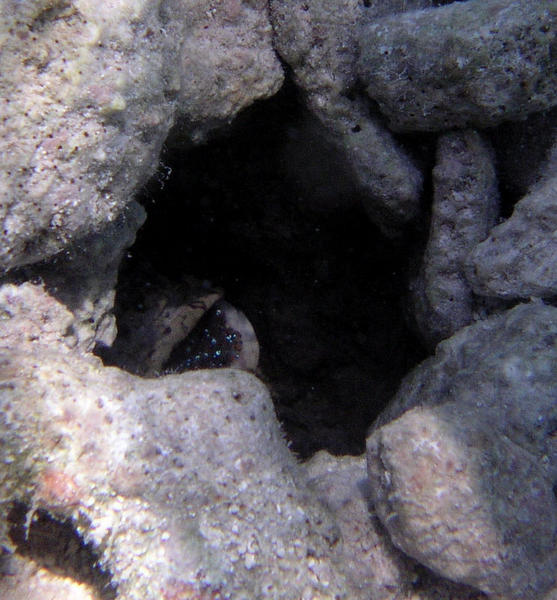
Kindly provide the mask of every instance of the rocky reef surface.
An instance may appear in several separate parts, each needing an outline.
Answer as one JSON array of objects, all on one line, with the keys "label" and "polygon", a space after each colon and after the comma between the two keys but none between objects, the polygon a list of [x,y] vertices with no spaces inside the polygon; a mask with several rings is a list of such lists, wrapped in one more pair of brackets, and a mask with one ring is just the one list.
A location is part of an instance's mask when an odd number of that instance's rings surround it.
[{"label": "rocky reef surface", "polygon": [[440,135],[437,144],[437,163],[432,173],[434,190],[428,241],[419,273],[410,285],[414,313],[421,336],[433,348],[441,340],[451,336],[462,327],[471,323],[485,301],[473,296],[471,286],[464,272],[469,254],[484,240],[492,227],[497,223],[499,215],[499,197],[493,151],[477,131],[463,130]]},{"label": "rocky reef surface", "polygon": [[161,147],[177,119],[190,138],[200,138],[219,121],[225,121],[256,99],[272,95],[281,85],[283,73],[271,44],[272,31],[266,15],[265,3],[182,1],[169,2],[123,1],[108,4],[86,1],[71,2],[46,0],[21,3],[7,1],[2,4],[2,80],[3,113],[1,218],[3,235],[0,263],[4,269],[46,258],[115,219],[156,169]]},{"label": "rocky reef surface", "polygon": [[485,0],[341,0],[118,0],[100,3],[87,0],[0,0],[0,158],[0,596],[9,600],[86,599],[179,599],[552,600],[557,597],[557,76],[557,1]]}]

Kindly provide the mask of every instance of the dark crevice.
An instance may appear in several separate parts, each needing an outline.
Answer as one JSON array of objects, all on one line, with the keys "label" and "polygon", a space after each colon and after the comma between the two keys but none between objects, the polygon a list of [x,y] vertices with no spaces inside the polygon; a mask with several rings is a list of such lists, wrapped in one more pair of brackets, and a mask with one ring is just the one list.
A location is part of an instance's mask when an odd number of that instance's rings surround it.
[{"label": "dark crevice", "polygon": [[100,566],[98,556],[91,545],[85,543],[69,520],[59,520],[45,510],[37,510],[32,515],[28,514],[30,509],[25,503],[15,503],[8,514],[9,536],[16,549],[16,554],[3,557],[4,565],[3,570],[8,577],[11,569],[5,564],[9,556],[20,556],[32,559],[36,564],[59,576],[69,577],[80,583],[88,584],[97,590],[100,600],[111,600],[117,597],[117,592],[111,581],[111,574]]},{"label": "dark crevice", "polygon": [[554,142],[555,128],[555,121],[557,114],[557,108],[529,115],[523,121],[507,122],[485,131],[495,148],[499,187],[501,195],[501,217],[505,219],[511,216],[515,205],[542,177],[550,157],[551,148]]},{"label": "dark crevice", "polygon": [[[304,110],[292,86],[287,84],[274,98],[247,109],[226,132],[205,145],[188,151],[167,149],[161,158],[164,167],[139,197],[149,216],[121,269],[120,289],[140,286],[146,264],[158,274],[177,282],[185,273],[224,289],[226,301],[244,312],[253,325],[262,350],[258,375],[269,385],[279,415],[294,450],[305,458],[322,447],[336,454],[359,454],[364,451],[365,431],[391,397],[405,373],[424,356],[423,350],[406,326],[402,314],[401,300],[406,291],[407,243],[388,241],[367,218],[346,164],[328,142],[319,124]],[[116,315],[126,310],[126,293],[117,294]]]}]

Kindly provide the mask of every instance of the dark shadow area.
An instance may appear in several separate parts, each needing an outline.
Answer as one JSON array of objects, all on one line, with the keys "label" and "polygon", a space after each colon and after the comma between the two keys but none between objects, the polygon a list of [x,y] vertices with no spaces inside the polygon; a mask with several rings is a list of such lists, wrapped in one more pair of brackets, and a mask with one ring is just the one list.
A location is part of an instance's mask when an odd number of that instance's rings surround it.
[{"label": "dark shadow area", "polygon": [[426,593],[433,588],[441,584],[448,594],[452,594],[448,598],[454,597],[452,595],[460,600],[481,600],[489,598],[486,594],[466,585],[453,582],[447,579],[443,579],[438,575],[421,564],[416,562],[414,567],[415,573],[415,579],[412,587],[416,593],[424,592]]},{"label": "dark shadow area", "polygon": [[555,124],[557,115],[556,108],[532,114],[520,121],[507,122],[487,130],[487,134],[494,147],[496,155],[499,187],[501,194],[501,202],[502,218],[509,218],[515,205],[541,178],[554,141]]},{"label": "dark shadow area", "polygon": [[86,544],[77,532],[71,522],[58,520],[44,510],[38,510],[32,515],[32,519],[28,523],[29,507],[22,503],[15,503],[8,515],[9,531],[10,539],[15,546],[19,555],[30,558],[40,566],[58,575],[72,578],[78,582],[90,585],[96,589],[101,600],[111,600],[117,597],[117,590],[112,586],[110,573],[102,569],[98,562],[98,557],[90,544]]},{"label": "dark shadow area", "polygon": [[175,282],[187,274],[224,290],[225,299],[250,319],[262,349],[257,374],[270,386],[277,412],[293,448],[303,458],[323,448],[337,454],[359,454],[364,451],[365,431],[395,391],[403,375],[425,355],[421,346],[405,325],[400,302],[406,289],[407,244],[386,240],[366,216],[346,164],[330,146],[318,125],[302,107],[292,86],[286,85],[278,95],[245,111],[225,133],[204,146],[186,150],[167,149],[160,160],[164,165],[139,198],[149,215],[121,270],[116,309],[117,317],[129,309],[130,295],[121,291],[141,288],[146,268]]}]

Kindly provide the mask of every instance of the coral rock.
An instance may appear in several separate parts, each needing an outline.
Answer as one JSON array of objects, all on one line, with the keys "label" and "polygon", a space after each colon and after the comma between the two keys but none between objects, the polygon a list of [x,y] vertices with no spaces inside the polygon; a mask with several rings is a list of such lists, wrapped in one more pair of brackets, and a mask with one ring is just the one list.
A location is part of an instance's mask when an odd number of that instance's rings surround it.
[{"label": "coral rock", "polygon": [[[17,349],[3,346],[0,352],[0,435],[3,441],[0,450],[0,545],[13,548],[8,517],[15,504],[25,506],[29,517],[20,525],[33,531],[33,517],[42,512],[60,521],[70,521],[83,540],[99,554],[99,564],[109,573],[121,600],[148,600],[192,594],[238,598],[341,598],[347,582],[332,560],[339,533],[331,516],[306,487],[301,471],[285,443],[267,390],[254,376],[235,369],[208,370],[147,380],[101,365],[99,359],[70,350],[62,343],[41,344],[44,323],[30,312],[20,309],[2,320],[2,340],[10,340],[9,329],[20,332],[27,326],[29,339]],[[62,308],[58,316],[52,307],[51,314],[62,325],[68,316]]]},{"label": "coral rock", "polygon": [[557,367],[557,309],[541,304],[519,305],[507,312],[463,329],[439,345],[435,356],[426,361],[407,377],[397,395],[368,439],[368,468],[374,504],[378,514],[396,546],[440,575],[476,587],[494,597],[513,598],[544,598],[555,584],[557,560],[557,510],[553,491],[557,478],[557,447],[555,443]]},{"label": "coral rock", "polygon": [[95,233],[114,220],[158,167],[161,147],[178,115],[182,126],[175,137],[201,141],[207,131],[233,118],[241,108],[276,92],[282,83],[282,69],[271,47],[271,30],[264,3],[232,0],[211,4],[198,0],[169,0],[163,3],[135,0],[101,3],[89,0],[16,2],[1,0],[0,36],[3,61],[0,85],[3,100],[0,109],[4,128],[1,140],[0,203],[3,243],[0,252],[0,271],[45,259],[86,235]]},{"label": "coral rock", "polygon": [[478,245],[470,255],[467,266],[467,277],[476,293],[503,298],[551,297],[557,295],[557,177],[553,174],[557,161],[557,145],[555,145],[550,159],[545,167],[546,176],[532,186],[528,194],[517,203],[510,218],[491,230],[487,239]]},{"label": "coral rock", "polygon": [[498,192],[493,153],[490,147],[476,131],[465,131],[444,134],[438,139],[437,164],[433,172],[434,195],[429,237],[420,274],[413,283],[412,292],[415,315],[420,333],[427,344],[434,347],[440,340],[449,337],[462,327],[471,323],[479,303],[474,299],[471,288],[464,274],[467,257],[477,244],[485,239],[498,217]]},{"label": "coral rock", "polygon": [[292,69],[296,83],[302,89],[309,107],[326,129],[326,135],[339,154],[337,169],[341,172],[343,163],[349,163],[348,173],[364,196],[366,206],[371,218],[390,236],[417,215],[422,184],[422,174],[376,116],[371,116],[367,104],[354,93],[357,76],[357,33],[362,14],[362,8],[357,0],[347,0],[332,4],[314,0],[310,1],[281,2],[276,0],[271,3],[271,17],[275,31],[275,43],[279,53]]},{"label": "coral rock", "polygon": [[359,73],[370,97],[377,102],[382,113],[388,117],[391,127],[399,131],[433,131],[456,127],[484,127],[522,118],[531,113],[553,107],[557,100],[557,76],[554,51],[557,17],[557,4],[555,0],[533,3],[528,0],[471,0],[369,21],[362,29],[360,39],[361,51],[359,63]]}]

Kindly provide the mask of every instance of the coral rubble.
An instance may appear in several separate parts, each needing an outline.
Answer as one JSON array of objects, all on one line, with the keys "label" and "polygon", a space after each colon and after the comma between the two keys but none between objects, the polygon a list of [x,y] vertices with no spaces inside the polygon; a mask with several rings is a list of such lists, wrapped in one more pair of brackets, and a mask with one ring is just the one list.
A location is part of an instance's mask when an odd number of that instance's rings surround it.
[{"label": "coral rubble", "polygon": [[[42,600],[66,597],[100,600],[257,599],[350,600],[554,600],[557,596],[557,176],[557,52],[557,0],[339,0],[111,0],[0,0],[0,222],[0,596],[9,600]],[[218,262],[224,283],[205,271]]]}]

